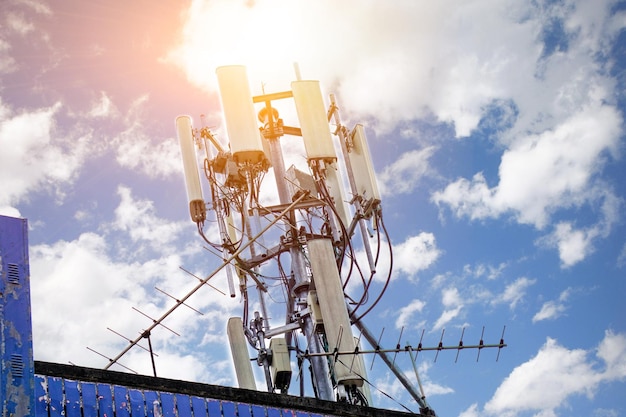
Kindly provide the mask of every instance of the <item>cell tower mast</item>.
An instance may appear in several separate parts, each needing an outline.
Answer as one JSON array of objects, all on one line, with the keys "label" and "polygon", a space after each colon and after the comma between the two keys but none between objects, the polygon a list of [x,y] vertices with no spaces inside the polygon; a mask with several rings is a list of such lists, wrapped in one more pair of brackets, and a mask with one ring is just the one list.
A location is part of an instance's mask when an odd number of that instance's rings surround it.
[{"label": "cell tower mast", "polygon": [[[340,270],[352,248],[351,241],[357,224],[361,231],[372,274],[375,270],[365,220],[379,215],[380,201],[362,125],[351,132],[340,126],[337,106],[333,102],[327,112],[318,81],[298,80],[292,82],[290,91],[252,97],[245,68],[241,66],[224,66],[216,70],[230,150],[223,150],[207,128],[193,129],[189,116],[178,116],[176,123],[182,153],[191,217],[206,240],[221,251],[225,260],[242,242],[252,239],[252,230],[296,200],[301,201],[282,218],[282,231],[276,244],[269,248],[259,241],[251,242],[247,258],[239,257],[228,269],[230,296],[235,296],[234,282],[237,277],[245,308],[241,320],[230,320],[228,331],[240,385],[250,388],[253,384],[248,359],[239,346],[245,338],[258,352],[257,362],[265,368],[268,390],[288,390],[292,369],[280,369],[283,363],[289,368],[289,352],[294,351],[301,362],[306,356],[311,365],[313,388],[317,397],[327,400],[367,401],[361,390],[365,373],[361,358],[354,354],[331,357],[333,351],[358,351],[352,332]],[[287,300],[285,325],[270,327],[265,299],[267,287],[259,273],[260,266],[289,252],[291,272],[283,276]],[[306,150],[309,174],[292,167],[286,170],[280,140],[283,135],[301,136]],[[329,121],[333,116],[337,123],[350,185],[354,214],[347,208]],[[259,200],[261,178],[272,166],[280,205],[264,207]],[[273,102],[291,98],[295,105],[300,127],[285,127]],[[198,174],[195,144],[206,149],[204,169],[211,191],[210,205],[205,206]],[[214,244],[202,229],[208,213],[217,220],[220,240]],[[250,304],[249,281],[255,283],[260,311],[251,318],[248,311]],[[296,331],[304,335],[306,345],[301,347]],[[265,104],[257,114],[254,108],[255,103]],[[272,237],[268,232],[264,242]],[[354,175],[355,164],[359,176]]]},{"label": "cell tower mast", "polygon": [[[251,96],[245,66],[223,66],[216,71],[229,145],[227,150],[207,127],[193,128],[190,116],[180,116],[175,120],[184,168],[190,215],[203,239],[220,253],[223,263],[210,277],[225,268],[231,298],[236,297],[237,287],[243,303],[242,317],[231,317],[227,329],[239,387],[257,390],[249,353],[263,369],[268,392],[288,392],[292,378],[291,356],[295,355],[301,397],[305,395],[303,370],[305,362],[309,363],[311,387],[315,396],[325,400],[371,405],[363,356],[366,352],[380,356],[418,404],[422,415],[436,415],[425,399],[412,352],[449,350],[473,348],[506,347],[502,338],[499,344],[487,345],[481,340],[476,346],[463,346],[463,335],[457,346],[443,346],[442,339],[437,347],[409,346],[385,350],[363,323],[363,317],[373,309],[383,295],[391,278],[391,268],[383,273],[387,280],[376,295],[372,284],[382,250],[392,259],[391,244],[383,220],[380,196],[363,125],[356,125],[351,131],[342,124],[335,98],[331,93],[327,109],[318,81],[301,80],[298,69],[290,91]],[[281,144],[282,136],[302,137],[306,156],[306,167],[286,166]],[[387,354],[408,351],[414,366],[419,392],[408,380]],[[264,176],[271,168],[274,174],[278,205],[264,205],[261,190]],[[278,113],[276,102],[281,106],[294,105],[299,126],[286,126]],[[202,150],[202,168],[210,188],[210,199],[204,199],[198,168],[198,150]],[[357,229],[368,266],[359,265],[354,242]],[[375,350],[363,350],[351,331],[353,324]],[[286,310],[277,315],[285,318],[277,324],[274,319],[278,303],[268,304],[270,296],[273,301],[282,296]],[[217,228],[204,230],[207,218],[217,224]],[[336,154],[333,134],[340,145],[341,157]],[[348,284],[353,275],[361,281],[358,285]],[[195,289],[174,307],[181,305]],[[285,268],[285,258],[289,258],[289,268]],[[270,279],[279,285],[268,285]],[[331,132],[331,121],[336,129]]]}]

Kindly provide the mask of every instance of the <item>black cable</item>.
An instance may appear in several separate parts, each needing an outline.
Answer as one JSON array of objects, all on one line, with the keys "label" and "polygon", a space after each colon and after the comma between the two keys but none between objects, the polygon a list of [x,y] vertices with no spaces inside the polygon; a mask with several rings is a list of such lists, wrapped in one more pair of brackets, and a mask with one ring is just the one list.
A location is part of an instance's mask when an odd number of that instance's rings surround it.
[{"label": "black cable", "polygon": [[360,320],[373,309],[380,300],[385,292],[390,282],[393,269],[393,252],[389,234],[385,226],[382,215],[382,210],[378,210],[380,211],[376,215],[378,216],[379,224],[385,234],[385,238],[387,241],[389,249],[390,263],[389,272],[385,283],[379,295],[372,305],[362,314],[352,321],[355,322]]}]

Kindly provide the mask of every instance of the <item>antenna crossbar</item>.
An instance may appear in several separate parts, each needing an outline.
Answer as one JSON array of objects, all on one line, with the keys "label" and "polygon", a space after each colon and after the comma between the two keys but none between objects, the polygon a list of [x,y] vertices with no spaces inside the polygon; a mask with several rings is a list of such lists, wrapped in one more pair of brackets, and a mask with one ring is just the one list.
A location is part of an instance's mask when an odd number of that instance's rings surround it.
[{"label": "antenna crossbar", "polygon": [[[333,350],[332,352],[312,353],[304,353],[301,355],[305,358],[319,356],[338,356],[343,355],[366,354],[391,353],[412,352],[432,351],[455,350],[459,349],[459,345],[423,347],[416,347],[408,344],[402,348],[380,349],[360,349],[345,351]],[[501,348],[507,347],[507,344],[503,343],[498,343],[494,344],[463,345],[460,349],[466,349]]]}]

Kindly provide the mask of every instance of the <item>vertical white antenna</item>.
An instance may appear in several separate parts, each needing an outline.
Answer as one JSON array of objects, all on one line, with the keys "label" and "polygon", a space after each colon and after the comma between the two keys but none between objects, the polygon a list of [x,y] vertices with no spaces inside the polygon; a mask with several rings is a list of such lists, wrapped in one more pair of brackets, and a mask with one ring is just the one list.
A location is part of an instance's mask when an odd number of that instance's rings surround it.
[{"label": "vertical white antenna", "polygon": [[[372,203],[379,203],[381,199],[369,150],[363,125],[357,124],[351,134],[350,133],[352,146],[347,155],[350,160],[354,176],[356,188],[356,192],[363,197],[364,201],[372,201]],[[370,213],[365,213],[366,217]]]},{"label": "vertical white antenna", "polygon": [[[324,327],[329,346],[338,348],[343,351],[353,351],[355,347],[354,339],[350,330],[351,325],[346,306],[341,280],[336,265],[331,239],[315,239],[307,242],[310,257],[311,269],[316,288],[320,309],[324,323]],[[342,355],[334,364],[335,377],[340,384],[362,386],[363,382],[362,376],[365,372],[361,365],[362,361],[355,361],[354,355]]]},{"label": "vertical white antenna", "polygon": [[191,118],[183,115],[176,118],[176,126],[183,164],[190,213],[192,220],[197,223],[202,222],[206,219],[206,212],[205,203],[202,194],[202,190],[199,175],[193,136]]},{"label": "vertical white antenna", "polygon": [[219,67],[216,71],[225,120],[231,147],[231,151],[236,162],[241,163],[255,163],[260,162],[264,159],[264,155],[261,134],[257,126],[256,117],[246,71],[244,66],[235,65]]},{"label": "vertical white antenna", "polygon": [[295,75],[296,76],[296,80],[299,81],[303,78],[301,78],[300,68],[298,62],[295,62],[293,63]]},{"label": "vertical white antenna", "polygon": [[329,125],[319,83],[319,81],[308,80],[304,81],[295,81],[291,83],[292,90],[295,103],[308,159],[319,159],[331,161],[335,161],[337,158],[332,139]]},{"label": "vertical white antenna", "polygon": [[240,317],[232,317],[228,320],[227,329],[227,333],[236,374],[239,387],[252,390],[256,390],[257,389],[249,357],[247,346],[247,342],[244,335],[243,324]]}]

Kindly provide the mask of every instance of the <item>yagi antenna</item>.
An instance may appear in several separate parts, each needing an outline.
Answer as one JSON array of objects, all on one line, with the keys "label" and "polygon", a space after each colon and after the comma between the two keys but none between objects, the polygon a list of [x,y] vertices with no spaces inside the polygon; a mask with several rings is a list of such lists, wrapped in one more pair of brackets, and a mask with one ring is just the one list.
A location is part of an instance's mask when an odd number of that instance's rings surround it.
[{"label": "yagi antenna", "polygon": [[461,336],[460,338],[456,356],[455,361],[455,363],[457,363],[458,357],[461,349],[463,349],[463,338],[465,330],[465,326],[464,328],[463,326]]},{"label": "yagi antenna", "polygon": [[[109,369],[112,365],[117,363],[125,368],[136,372],[118,363],[119,359],[125,355],[133,346],[137,345],[140,340],[151,333],[156,327],[161,326],[180,336],[178,333],[163,324],[163,321],[173,313],[176,309],[182,305],[194,294],[201,288],[205,286],[211,278],[215,277],[220,271],[233,261],[254,242],[254,240],[263,234],[276,223],[283,218],[302,200],[308,195],[303,193],[289,205],[255,236],[244,244],[243,244],[217,267],[213,272],[203,279],[192,289],[184,296],[180,299],[176,299],[176,303],[159,317],[155,319],[133,307],[133,309],[151,320],[152,324],[138,337],[129,341],[129,345],[116,356],[112,358],[106,356],[88,347],[89,350],[109,360],[109,362],[103,369]],[[186,271],[187,272],[194,277],[196,276]]]},{"label": "yagi antenna", "polygon": [[139,374],[136,371],[126,366],[121,363],[116,359],[111,358],[87,346],[86,348],[90,351],[108,360],[110,365],[109,366],[115,363],[123,368],[136,374]]},{"label": "yagi antenna", "polygon": [[[154,288],[158,291],[172,299],[177,302],[179,302],[181,301],[163,290],[155,286]],[[181,304],[187,307],[200,315],[204,315],[205,314],[195,308],[185,303],[181,302]]]}]

